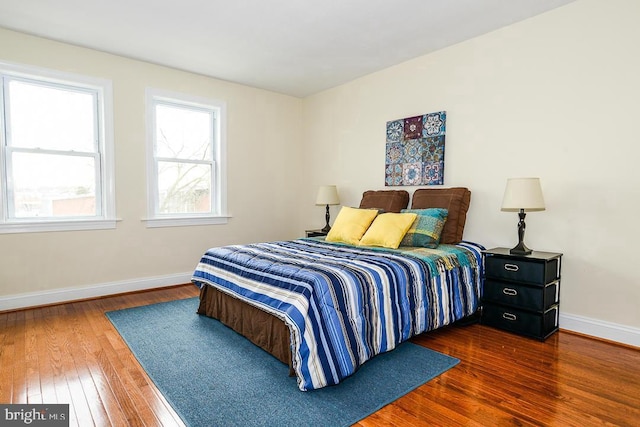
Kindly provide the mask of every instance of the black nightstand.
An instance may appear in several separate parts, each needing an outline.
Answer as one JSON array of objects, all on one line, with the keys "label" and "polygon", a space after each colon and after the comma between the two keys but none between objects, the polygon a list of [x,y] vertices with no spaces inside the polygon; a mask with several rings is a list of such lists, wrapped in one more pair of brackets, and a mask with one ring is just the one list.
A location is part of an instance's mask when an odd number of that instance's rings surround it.
[{"label": "black nightstand", "polygon": [[305,231],[306,235],[306,237],[319,237],[326,236],[327,234],[327,232],[325,232],[320,229],[314,229],[312,230],[307,230]]},{"label": "black nightstand", "polygon": [[508,248],[495,248],[483,251],[484,269],[482,323],[530,337],[543,340],[558,330],[560,281],[562,253],[555,253],[534,251],[529,255],[511,255]]}]

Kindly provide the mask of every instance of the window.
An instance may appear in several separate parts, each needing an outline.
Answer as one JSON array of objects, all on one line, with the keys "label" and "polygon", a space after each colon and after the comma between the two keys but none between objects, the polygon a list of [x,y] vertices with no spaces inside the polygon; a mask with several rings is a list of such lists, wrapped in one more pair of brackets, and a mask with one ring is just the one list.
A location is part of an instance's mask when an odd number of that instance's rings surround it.
[{"label": "window", "polygon": [[148,226],[166,226],[226,223],[225,208],[226,196],[225,192],[224,137],[225,107],[223,102],[170,93],[149,89],[147,92],[149,180],[149,211]]},{"label": "window", "polygon": [[105,124],[110,123],[111,89],[110,82],[62,73],[0,63],[0,75],[2,82],[0,89],[0,131],[1,146],[0,155],[0,233],[107,228],[115,228],[115,213],[113,196],[111,131]]}]

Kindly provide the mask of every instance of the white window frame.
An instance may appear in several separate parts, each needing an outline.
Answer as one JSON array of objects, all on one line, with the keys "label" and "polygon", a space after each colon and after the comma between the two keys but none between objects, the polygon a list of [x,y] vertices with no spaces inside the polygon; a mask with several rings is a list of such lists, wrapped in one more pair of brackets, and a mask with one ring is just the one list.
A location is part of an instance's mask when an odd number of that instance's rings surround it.
[{"label": "white window frame", "polygon": [[[198,225],[227,224],[229,216],[227,212],[226,157],[226,103],[222,101],[151,88],[147,88],[146,93],[147,152],[147,218],[143,218],[148,228],[157,227],[186,226]],[[155,137],[156,127],[155,108],[156,104],[173,105],[189,108],[202,109],[214,112],[216,121],[213,131],[214,137],[212,150],[214,167],[212,172],[211,193],[211,199],[212,209],[210,213],[196,213],[164,214],[158,213],[158,161],[155,148]]]},{"label": "white window frame", "polygon": [[[112,229],[116,227],[114,164],[113,111],[112,82],[108,80],[31,66],[9,63],[0,61],[0,74],[2,78],[0,82],[0,234],[12,233]],[[98,148],[96,167],[100,174],[96,192],[98,212],[96,216],[77,218],[11,218],[9,214],[9,200],[10,188],[7,153],[13,149],[8,147],[6,139],[5,118],[7,114],[4,101],[4,78],[23,79],[53,86],[84,89],[96,92],[96,104]]]}]

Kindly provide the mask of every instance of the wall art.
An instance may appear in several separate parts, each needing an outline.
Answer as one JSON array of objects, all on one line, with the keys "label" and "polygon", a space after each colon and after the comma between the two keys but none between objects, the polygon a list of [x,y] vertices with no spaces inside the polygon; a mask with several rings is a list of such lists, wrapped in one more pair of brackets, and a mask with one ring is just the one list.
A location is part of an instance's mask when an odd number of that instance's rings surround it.
[{"label": "wall art", "polygon": [[441,111],[387,122],[386,131],[385,186],[401,186],[440,185],[444,184],[444,158],[446,123],[446,111]]}]

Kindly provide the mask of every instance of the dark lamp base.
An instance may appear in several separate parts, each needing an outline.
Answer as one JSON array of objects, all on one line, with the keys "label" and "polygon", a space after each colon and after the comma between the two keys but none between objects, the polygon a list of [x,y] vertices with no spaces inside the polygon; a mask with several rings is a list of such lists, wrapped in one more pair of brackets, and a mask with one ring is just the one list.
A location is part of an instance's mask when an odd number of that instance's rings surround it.
[{"label": "dark lamp base", "polygon": [[528,255],[532,253],[532,250],[527,247],[526,246],[523,241],[526,227],[525,222],[526,213],[525,213],[524,209],[520,209],[519,214],[518,230],[518,234],[519,242],[514,248],[510,249],[510,254],[519,255]]},{"label": "dark lamp base", "polygon": [[326,208],[326,215],[325,213],[326,224],[324,228],[323,227],[322,232],[329,233],[331,226],[329,225],[330,217],[329,205],[327,203]]},{"label": "dark lamp base", "polygon": [[530,249],[521,241],[514,248],[510,249],[509,253],[511,254],[520,255],[528,255],[532,253],[532,250]]}]

